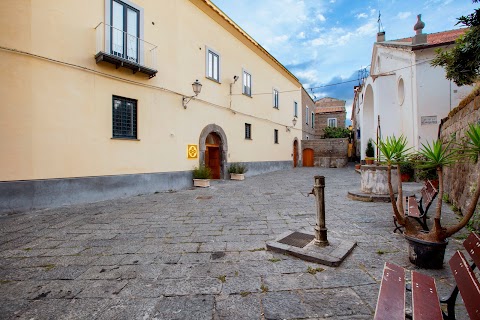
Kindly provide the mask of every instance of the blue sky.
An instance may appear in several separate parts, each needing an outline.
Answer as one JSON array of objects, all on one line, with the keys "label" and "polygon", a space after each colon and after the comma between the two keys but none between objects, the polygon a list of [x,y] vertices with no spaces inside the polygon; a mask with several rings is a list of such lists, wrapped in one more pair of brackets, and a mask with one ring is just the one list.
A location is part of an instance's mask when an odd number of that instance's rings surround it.
[{"label": "blue sky", "polygon": [[370,64],[372,48],[378,29],[377,19],[380,8],[383,28],[386,33],[386,39],[390,40],[412,36],[417,14],[422,14],[422,19],[426,25],[423,33],[431,33],[458,28],[455,24],[457,17],[471,13],[478,5],[466,0],[295,0],[211,0],[229,16],[296,76],[306,88],[329,86],[313,90],[316,98],[328,96],[348,101],[346,110],[350,109],[353,96],[353,88],[357,81],[340,85],[328,86],[329,85],[358,78],[358,70]]}]

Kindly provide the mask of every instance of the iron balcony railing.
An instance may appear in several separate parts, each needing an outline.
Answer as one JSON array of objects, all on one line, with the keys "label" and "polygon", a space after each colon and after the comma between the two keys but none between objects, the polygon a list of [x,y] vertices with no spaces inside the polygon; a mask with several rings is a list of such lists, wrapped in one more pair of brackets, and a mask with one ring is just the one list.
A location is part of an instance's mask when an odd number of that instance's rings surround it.
[{"label": "iron balcony railing", "polygon": [[122,66],[133,70],[135,72],[142,72],[147,74],[151,77],[155,76],[157,66],[156,62],[157,50],[157,46],[129,33],[102,22],[95,27],[96,33],[96,53],[95,57],[98,63],[104,61],[114,64],[118,67]]}]

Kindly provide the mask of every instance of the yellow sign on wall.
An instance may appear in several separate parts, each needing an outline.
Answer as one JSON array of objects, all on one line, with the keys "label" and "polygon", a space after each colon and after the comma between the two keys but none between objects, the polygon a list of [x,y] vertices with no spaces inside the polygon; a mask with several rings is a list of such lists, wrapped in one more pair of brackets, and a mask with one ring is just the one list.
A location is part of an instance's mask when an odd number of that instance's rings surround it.
[{"label": "yellow sign on wall", "polygon": [[194,144],[189,144],[187,148],[187,158],[190,159],[197,159],[198,157],[198,146]]}]

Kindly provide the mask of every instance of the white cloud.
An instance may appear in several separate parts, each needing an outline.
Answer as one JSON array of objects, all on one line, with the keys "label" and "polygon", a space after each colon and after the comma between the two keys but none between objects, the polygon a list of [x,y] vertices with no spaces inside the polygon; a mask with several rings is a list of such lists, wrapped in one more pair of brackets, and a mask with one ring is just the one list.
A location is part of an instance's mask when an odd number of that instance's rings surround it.
[{"label": "white cloud", "polygon": [[411,16],[413,14],[410,12],[399,12],[397,15],[398,18],[401,19],[405,19]]},{"label": "white cloud", "polygon": [[358,19],[363,18],[368,18],[368,15],[365,13],[360,13],[354,16]]},{"label": "white cloud", "polygon": [[305,39],[305,32],[301,31],[303,32],[298,33],[297,36],[298,39]]},{"label": "white cloud", "polygon": [[309,70],[296,72],[296,76],[300,78],[303,78],[301,79],[310,83],[315,83],[319,81],[318,75],[316,70],[311,69]]},{"label": "white cloud", "polygon": [[320,13],[320,14],[317,15],[318,20],[322,22],[326,21],[326,19],[324,15]]}]

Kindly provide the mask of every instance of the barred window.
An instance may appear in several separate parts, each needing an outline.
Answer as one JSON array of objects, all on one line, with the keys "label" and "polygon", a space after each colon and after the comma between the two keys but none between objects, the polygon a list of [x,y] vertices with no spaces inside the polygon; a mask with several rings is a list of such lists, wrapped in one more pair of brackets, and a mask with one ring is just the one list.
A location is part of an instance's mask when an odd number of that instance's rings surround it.
[{"label": "barred window", "polygon": [[113,96],[112,111],[112,124],[113,138],[122,138],[137,139],[137,100],[135,100],[117,96]]},{"label": "barred window", "polygon": [[278,130],[276,129],[274,129],[274,143],[277,144],[279,143],[278,140],[279,142],[278,137]]},{"label": "barred window", "polygon": [[245,139],[251,139],[251,124],[245,123]]}]

